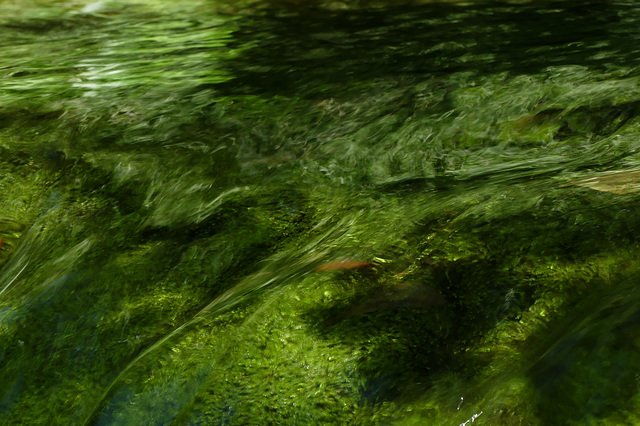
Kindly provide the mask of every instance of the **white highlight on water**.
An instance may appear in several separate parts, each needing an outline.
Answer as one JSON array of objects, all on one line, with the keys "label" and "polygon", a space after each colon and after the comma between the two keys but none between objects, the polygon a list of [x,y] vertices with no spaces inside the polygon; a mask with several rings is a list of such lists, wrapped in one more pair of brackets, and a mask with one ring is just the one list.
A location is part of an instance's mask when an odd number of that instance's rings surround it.
[{"label": "white highlight on water", "polygon": [[471,421],[471,423],[475,422],[475,418],[476,419],[483,413],[482,411],[479,413],[473,414],[471,418],[468,420],[460,424],[460,426],[465,426],[469,424]]},{"label": "white highlight on water", "polygon": [[27,266],[28,266],[29,262],[27,262],[23,267],[9,283],[0,291],[0,295],[8,288],[12,285],[15,280],[17,279]]}]

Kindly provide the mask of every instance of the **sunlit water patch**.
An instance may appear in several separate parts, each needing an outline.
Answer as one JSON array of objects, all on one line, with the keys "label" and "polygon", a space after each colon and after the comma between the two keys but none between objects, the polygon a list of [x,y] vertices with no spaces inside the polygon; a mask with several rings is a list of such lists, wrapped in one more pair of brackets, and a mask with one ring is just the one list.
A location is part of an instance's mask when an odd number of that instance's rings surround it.
[{"label": "sunlit water patch", "polygon": [[0,2],[0,206],[0,418],[6,424],[517,424],[637,424],[637,285],[640,74],[637,69],[640,9],[632,2],[451,3],[363,5],[355,2],[73,2]]}]

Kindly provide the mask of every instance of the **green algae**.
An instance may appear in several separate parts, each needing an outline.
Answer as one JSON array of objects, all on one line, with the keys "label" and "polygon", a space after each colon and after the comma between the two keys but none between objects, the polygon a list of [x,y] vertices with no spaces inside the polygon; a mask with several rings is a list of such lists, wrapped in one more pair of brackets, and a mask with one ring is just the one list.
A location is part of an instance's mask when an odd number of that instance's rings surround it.
[{"label": "green algae", "polygon": [[[0,71],[7,82],[0,92],[0,371],[0,419],[5,424],[467,424],[473,419],[490,424],[633,424],[637,419],[637,359],[638,194],[601,192],[570,184],[602,173],[638,168],[638,76],[627,39],[637,39],[637,8],[632,4],[593,4],[590,11],[560,2],[521,6],[445,5],[410,7],[318,9],[274,4],[262,7],[201,2],[98,2],[93,5],[0,2],[1,14],[3,54]],[[379,297],[402,288],[431,289],[420,303],[384,303]],[[374,268],[317,273],[317,266],[339,258],[373,262]],[[541,15],[556,23],[571,16],[572,26],[544,25],[552,34],[538,33]]]}]

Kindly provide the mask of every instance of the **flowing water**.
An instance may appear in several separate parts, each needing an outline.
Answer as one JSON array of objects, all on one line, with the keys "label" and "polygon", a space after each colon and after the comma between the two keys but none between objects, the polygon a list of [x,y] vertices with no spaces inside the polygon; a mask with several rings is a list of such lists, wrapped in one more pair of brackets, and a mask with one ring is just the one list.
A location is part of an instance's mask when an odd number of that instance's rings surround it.
[{"label": "flowing water", "polygon": [[640,7],[632,1],[497,3],[447,3],[161,0],[72,1],[0,0],[0,424],[84,425],[458,424],[638,424],[640,420],[640,213]]}]

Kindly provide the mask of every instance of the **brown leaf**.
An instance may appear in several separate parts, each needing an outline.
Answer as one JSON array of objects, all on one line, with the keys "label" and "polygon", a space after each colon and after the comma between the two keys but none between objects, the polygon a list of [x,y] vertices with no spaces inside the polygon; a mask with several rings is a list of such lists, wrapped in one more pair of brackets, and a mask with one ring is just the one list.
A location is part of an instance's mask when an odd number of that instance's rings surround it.
[{"label": "brown leaf", "polygon": [[316,271],[328,271],[343,270],[361,268],[375,266],[375,264],[370,262],[365,262],[354,260],[336,260],[323,264],[316,268]]}]

